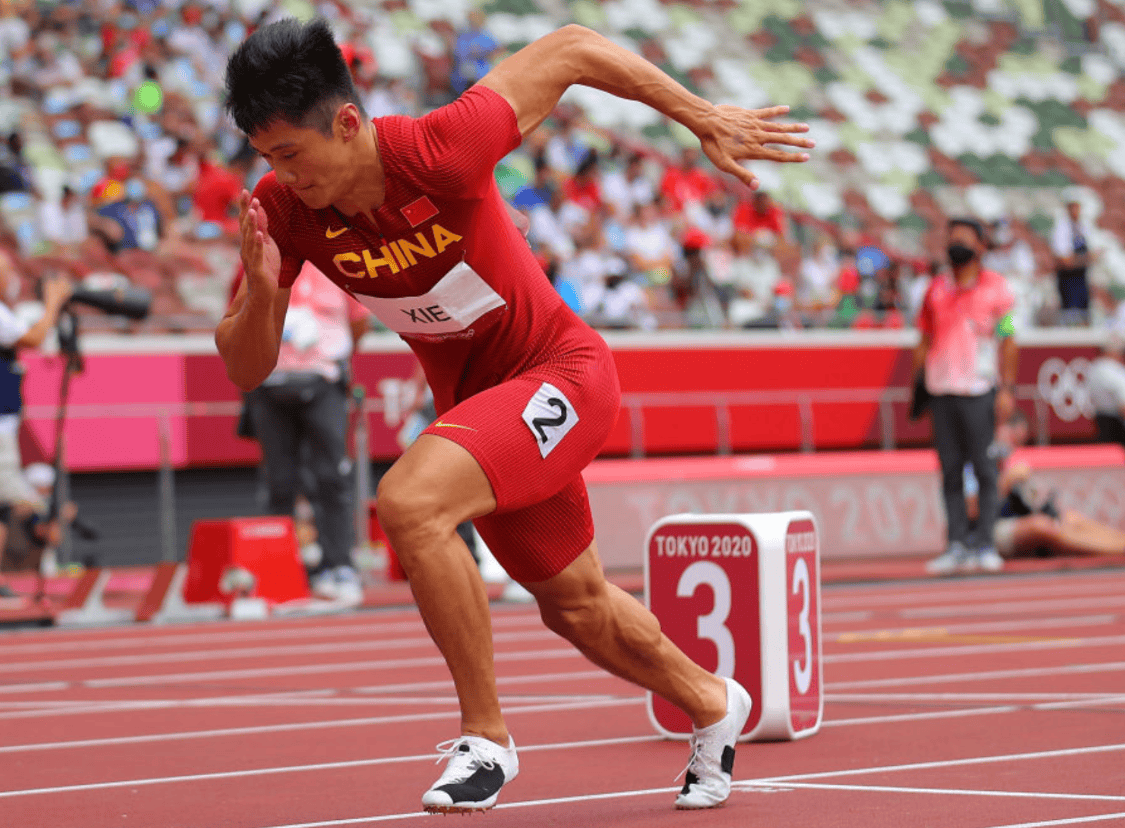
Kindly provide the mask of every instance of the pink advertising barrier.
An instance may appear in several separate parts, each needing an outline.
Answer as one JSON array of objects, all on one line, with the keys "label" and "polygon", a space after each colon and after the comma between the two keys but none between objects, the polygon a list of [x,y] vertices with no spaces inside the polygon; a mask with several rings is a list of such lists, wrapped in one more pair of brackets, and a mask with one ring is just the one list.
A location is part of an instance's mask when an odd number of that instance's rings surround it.
[{"label": "pink advertising barrier", "polygon": [[[908,420],[906,391],[911,381],[911,351],[916,337],[911,331],[699,332],[664,331],[653,333],[606,333],[621,381],[622,409],[602,457],[645,456],[921,447],[930,445],[930,422]],[[76,471],[158,469],[164,450],[174,468],[257,463],[257,445],[233,434],[241,396],[227,375],[210,336],[140,337],[90,335],[83,343],[86,370],[71,382],[66,433],[69,467]],[[1094,435],[1086,376],[1098,342],[1097,331],[1033,331],[1020,337],[1019,403],[1052,443],[1089,441]],[[372,334],[365,338],[354,361],[355,378],[365,387],[370,455],[378,460],[393,460],[401,451],[398,440],[417,362],[398,337]],[[21,357],[26,366],[24,456],[29,461],[52,457],[62,364],[60,357],[30,353]]]},{"label": "pink advertising barrier", "polygon": [[[819,526],[822,559],[847,559],[938,554],[944,545],[944,518],[936,453],[927,449],[914,450],[744,456],[681,459],[597,460],[584,472],[594,516],[599,552],[607,569],[636,569],[642,565],[646,533],[656,520],[677,513],[728,513],[808,510],[814,514]],[[1014,459],[1029,463],[1044,486],[1055,491],[1063,508],[1074,508],[1095,519],[1125,528],[1125,450],[1114,445],[1023,448]]]}]

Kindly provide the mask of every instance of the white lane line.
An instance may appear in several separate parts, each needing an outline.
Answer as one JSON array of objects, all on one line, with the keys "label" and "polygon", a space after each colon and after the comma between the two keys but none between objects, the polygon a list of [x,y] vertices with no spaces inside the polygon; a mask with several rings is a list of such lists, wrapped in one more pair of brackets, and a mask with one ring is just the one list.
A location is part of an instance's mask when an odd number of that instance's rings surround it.
[{"label": "white lane line", "polygon": [[1065,674],[1092,674],[1125,670],[1125,661],[1104,663],[1084,664],[1001,670],[876,679],[868,679],[842,682],[832,681],[828,686],[834,690],[933,684],[977,681],[1011,678],[1053,676]]},{"label": "white lane line", "polygon": [[1065,818],[1043,821],[1015,823],[994,826],[990,828],[1053,828],[1057,826],[1064,826],[1094,823],[1114,819],[1120,819],[1125,820],[1125,812],[1117,812],[1115,813],[1082,817]]},{"label": "white lane line", "polygon": [[1117,608],[1125,607],[1125,596],[1118,593],[1099,597],[1096,601],[1088,598],[1028,601],[1003,601],[935,606],[907,606],[895,611],[896,615],[906,618],[954,617],[969,616],[1024,614],[1039,616],[1047,612],[1069,610],[1102,610],[1110,607]]},{"label": "white lane line", "polygon": [[[175,707],[212,706],[241,704],[240,699],[259,699],[262,694],[250,692],[245,694],[176,699],[70,700],[0,702],[0,720],[33,718]],[[544,674],[497,677],[498,687],[549,682],[601,679],[621,681],[602,670],[589,670]],[[367,702],[379,702],[387,697],[381,694],[416,692],[430,690],[453,690],[452,679],[447,678],[435,681],[406,683],[346,689],[350,693],[360,693],[368,696]],[[341,691],[328,688],[269,693],[270,696],[319,696],[336,694]],[[2,710],[12,706],[24,706],[29,709]]]},{"label": "white lane line", "polygon": [[[416,610],[411,610],[411,618],[404,620],[391,620],[372,614],[360,614],[354,623],[318,622],[310,618],[304,626],[288,626],[276,625],[266,628],[243,629],[240,622],[222,622],[203,627],[197,625],[189,628],[204,631],[187,633],[175,632],[168,627],[152,626],[141,628],[82,630],[66,631],[66,635],[88,633],[77,638],[60,641],[54,639],[64,634],[58,629],[38,634],[44,640],[5,642],[5,656],[28,653],[33,656],[54,652],[139,648],[147,650],[169,646],[191,646],[237,642],[270,641],[321,637],[334,641],[346,636],[367,637],[374,635],[397,635],[405,632],[424,633],[424,625]],[[493,611],[492,626],[499,629],[524,626],[543,627],[538,612]]]},{"label": "white lane line", "polygon": [[[1024,798],[1097,802],[1125,802],[1125,796],[1115,795],[1083,794],[1074,794],[1039,791],[1006,791],[983,789],[960,789],[901,786],[867,785],[793,782],[786,782],[783,786],[795,789],[810,789],[889,793],[907,793],[1010,798]],[[749,781],[751,782],[733,782],[732,787],[751,790],[757,786],[774,787],[777,783]]]},{"label": "white lane line", "polygon": [[[826,631],[824,636],[826,640],[848,643],[862,643],[887,639],[894,640],[904,637],[937,634],[962,634],[995,632],[1006,634],[1017,634],[1026,630],[1047,628],[1051,629],[1076,628],[1116,624],[1121,616],[1115,614],[1103,613],[1099,614],[1072,616],[1056,616],[1040,618],[983,622],[965,622],[923,627],[896,627],[853,630]],[[854,636],[855,642],[846,640]]]},{"label": "white lane line", "polygon": [[1035,709],[1050,710],[1057,710],[1096,705],[1110,705],[1125,704],[1125,695],[1113,695],[1103,697],[1099,699],[1083,700],[1076,700],[1052,702],[1047,702],[1034,705]]},{"label": "white lane line", "polygon": [[71,686],[69,682],[59,681],[52,682],[28,683],[5,684],[0,686],[0,693],[33,693],[48,692],[68,689]]},{"label": "white lane line", "polygon": [[765,784],[776,784],[846,776],[853,776],[894,772],[956,767],[1020,761],[1103,754],[1125,751],[1125,744],[1119,743],[1073,748],[1069,748],[1006,754],[1001,754],[924,762],[876,766],[771,777],[756,780]]},{"label": "white lane line", "polygon": [[[425,713],[399,714],[371,717],[284,723],[193,731],[180,731],[138,735],[0,746],[0,755],[25,752],[161,742],[267,734],[336,728],[345,728],[451,719],[459,719],[459,710]],[[645,700],[642,696],[592,704],[587,702],[556,704],[535,704],[522,707],[510,707],[504,711],[506,716],[525,713],[555,712],[603,707],[622,707],[642,704]]]},{"label": "white lane line", "polygon": [[1016,703],[1023,701],[1058,701],[1103,700],[1118,698],[1115,694],[1093,692],[1083,693],[1056,693],[1052,692],[1026,693],[860,693],[833,693],[824,696],[826,702],[845,703],[851,702],[864,703],[905,702],[954,702],[995,701]]},{"label": "white lane line", "polygon": [[[444,666],[444,660],[437,654],[410,658],[351,661],[205,671],[198,671],[85,679],[73,683],[57,682],[30,684],[0,685],[0,693],[39,692],[63,690],[76,686],[96,688],[189,684],[278,676],[287,676],[433,666]],[[947,648],[941,652],[924,648],[829,656],[824,657],[826,662],[877,660],[905,657],[925,657],[931,653],[938,655],[961,654],[967,652],[1002,652],[1029,649],[1051,649],[1084,646],[1116,646],[1125,641],[1125,635],[996,645],[968,645],[964,648]],[[553,633],[544,631],[526,635],[532,639],[559,640],[561,647],[528,651],[496,652],[496,663],[534,659],[580,658],[578,651],[563,643]],[[1014,671],[962,674],[943,678],[916,677],[832,683],[835,688],[888,686],[933,681],[956,681],[962,676],[981,679],[1034,674]],[[1121,669],[1122,663],[1113,663],[1086,671]],[[1043,672],[1072,671],[1072,667],[1060,668],[1044,668]],[[1000,649],[971,649],[983,647]]]},{"label": "white lane line", "polygon": [[840,653],[825,655],[823,659],[824,663],[852,663],[921,658],[976,655],[1076,648],[1119,647],[1125,643],[1125,635],[1107,636],[1068,637],[1014,642],[941,646],[925,646],[925,640],[914,647],[891,650],[883,650],[854,653]]},{"label": "white lane line", "polygon": [[[251,769],[246,770],[137,779],[4,791],[0,791],[0,799],[7,798],[86,791],[238,778],[289,773],[299,773],[383,765],[426,760],[431,761],[440,758],[438,754],[429,753],[418,755],[391,757]],[[659,735],[640,737],[626,737],[525,746],[520,746],[521,753],[607,746],[663,740]],[[553,708],[540,706],[540,712]]]},{"label": "white lane line", "polygon": [[[281,656],[317,655],[345,652],[357,653],[366,650],[379,651],[417,648],[430,650],[434,648],[432,640],[427,634],[423,636],[359,642],[320,642],[300,645],[286,644],[278,646],[203,650],[65,659],[9,663],[0,663],[0,672],[28,672],[32,673],[61,670],[201,661],[243,660]],[[516,632],[495,632],[492,639],[498,644],[558,639],[558,635],[544,628],[539,629]]]},{"label": "white lane line", "polygon": [[273,700],[283,700],[296,704],[303,698],[332,695],[335,691],[326,689],[306,690],[210,697],[194,699],[161,699],[117,701],[113,700],[77,700],[66,703],[69,707],[17,711],[0,714],[0,719],[17,719],[100,713],[128,712],[186,707],[191,708],[265,704]]},{"label": "white lane line", "polygon": [[[533,800],[506,802],[497,805],[495,810],[537,807],[668,794],[678,792],[679,787],[665,787]],[[419,810],[403,813],[298,823],[276,824],[262,828],[333,828],[431,816]],[[1115,814],[1089,818],[1077,818],[1040,823],[1026,823],[1018,825],[996,826],[996,828],[1035,828],[1042,826],[1064,825],[1103,820],[1123,815]],[[1041,794],[1026,794],[1031,797],[1076,799],[1096,801],[1119,801],[1125,797]],[[734,788],[745,792],[761,787],[777,787],[777,782],[768,780],[734,781]],[[957,791],[893,788],[888,790],[896,791],[926,793],[961,793]],[[968,795],[1005,795],[986,791],[964,791]],[[838,787],[852,789],[852,786],[829,786],[825,788]],[[795,784],[783,783],[783,786],[799,787]]]},{"label": "white lane line", "polygon": [[[376,724],[410,722],[441,718],[442,714],[403,714],[383,717],[334,720],[167,733],[21,745],[0,747],[0,754],[27,751],[95,747],[114,745],[144,743],[165,740],[181,740],[270,733],[317,728],[368,726]],[[836,719],[826,719],[821,724],[825,728],[910,722],[1009,713],[1030,709],[1061,709],[1065,707],[1093,707],[1121,702],[1125,697],[1093,694],[1088,699],[1027,705],[1014,704]],[[236,703],[225,700],[197,699],[199,700],[126,702],[121,703],[121,710],[174,707],[213,706]],[[76,713],[90,714],[121,711],[107,707],[98,708],[91,706],[85,709],[53,711],[53,715]],[[322,695],[334,692],[326,691],[299,691],[293,694]],[[304,702],[279,700],[271,704],[298,706]],[[586,696],[580,698],[615,698],[625,703],[625,696]],[[997,695],[1002,700],[1008,698],[1005,694],[978,694],[982,696]],[[331,700],[320,702],[314,699],[309,704],[331,704]],[[644,697],[630,697],[639,705]],[[879,696],[863,696],[860,698],[877,700]],[[595,671],[591,671],[596,676],[605,675]],[[526,697],[535,701],[539,697]]]},{"label": "white lane line", "polygon": [[[655,795],[678,793],[681,786],[580,795],[547,799],[504,802],[495,806],[495,811],[523,808],[548,806],[630,798]],[[420,810],[415,812],[300,823],[269,826],[264,828],[332,828],[422,817],[432,817],[433,815]]]},{"label": "white lane line", "polygon": [[1011,597],[1025,599],[1039,595],[1050,598],[1066,597],[1115,597],[1119,594],[1111,581],[1101,574],[1081,581],[1053,577],[1045,580],[974,581],[963,579],[924,584],[905,585],[893,582],[876,585],[874,589],[866,590],[849,585],[838,587],[828,584],[822,585],[823,606],[826,611],[835,611],[851,604],[860,604],[864,608],[883,606],[897,607],[907,603],[916,605],[925,601],[947,601],[954,597],[973,602],[983,601],[994,602]]},{"label": "white lane line", "polygon": [[959,708],[951,710],[934,711],[922,713],[888,714],[886,715],[823,720],[821,724],[823,728],[846,726],[884,724],[923,721],[930,720],[959,718],[982,715],[995,715],[1016,712],[1020,710],[1018,706],[1007,705],[973,708]]},{"label": "white lane line", "polygon": [[1063,702],[1051,702],[1019,705],[1015,704],[981,707],[968,707],[937,711],[909,713],[839,719],[829,719],[822,721],[822,727],[866,725],[922,721],[934,719],[955,718],[983,715],[992,715],[1017,712],[1027,710],[1057,710],[1088,707],[1100,707],[1125,702],[1125,696],[1097,696],[1089,699],[1079,699]]},{"label": "white lane line", "polygon": [[[183,683],[201,683],[234,679],[350,672],[384,670],[431,666],[444,667],[446,661],[439,655],[409,658],[370,660],[255,668],[118,677],[102,679],[89,679],[75,682],[74,686],[98,688],[159,685]],[[496,653],[494,659],[497,663],[513,661],[583,658],[582,654],[569,645],[560,648]]]},{"label": "white lane line", "polygon": [[[497,683],[502,686],[518,684],[595,679],[605,679],[617,681],[623,681],[600,669],[580,671],[530,674],[514,676],[497,676]],[[447,678],[441,680],[365,686],[350,688],[350,692],[372,694],[406,692],[430,689],[453,688],[452,678]]]}]

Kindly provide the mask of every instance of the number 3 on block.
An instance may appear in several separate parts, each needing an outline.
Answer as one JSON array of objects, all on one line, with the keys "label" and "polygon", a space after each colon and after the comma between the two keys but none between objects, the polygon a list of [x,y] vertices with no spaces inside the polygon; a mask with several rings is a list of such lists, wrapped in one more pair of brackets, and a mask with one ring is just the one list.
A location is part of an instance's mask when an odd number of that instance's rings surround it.
[{"label": "number 3 on block", "polygon": [[[755,701],[745,734],[759,723],[761,692],[758,547],[753,533],[743,524],[723,522],[692,523],[667,523],[651,534],[646,568],[648,605],[659,620],[664,633],[691,659],[716,675],[733,678],[744,686]],[[650,715],[659,730],[671,736],[691,735],[691,723],[686,714],[655,695],[650,701]]]},{"label": "number 3 on block", "polygon": [[789,685],[789,702],[790,724],[794,734],[818,728],[821,712],[819,614],[819,578],[815,526],[811,521],[793,521],[786,532],[786,548]]}]

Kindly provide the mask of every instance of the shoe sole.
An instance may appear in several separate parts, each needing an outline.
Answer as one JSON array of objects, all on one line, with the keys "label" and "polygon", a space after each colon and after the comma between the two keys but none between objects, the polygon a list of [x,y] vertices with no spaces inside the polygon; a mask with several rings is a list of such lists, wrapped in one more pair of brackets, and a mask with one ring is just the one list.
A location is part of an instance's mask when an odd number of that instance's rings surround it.
[{"label": "shoe sole", "polygon": [[477,813],[485,813],[495,807],[495,804],[482,807],[442,806],[424,806],[422,811],[432,814],[443,814],[441,815],[456,814],[469,815]]}]

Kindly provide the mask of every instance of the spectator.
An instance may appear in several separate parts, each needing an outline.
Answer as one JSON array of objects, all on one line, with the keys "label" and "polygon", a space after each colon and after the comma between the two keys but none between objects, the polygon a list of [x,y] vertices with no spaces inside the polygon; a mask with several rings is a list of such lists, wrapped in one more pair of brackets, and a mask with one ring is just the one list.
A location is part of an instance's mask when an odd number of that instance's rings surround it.
[{"label": "spectator", "polygon": [[700,167],[701,152],[697,147],[690,146],[682,148],[678,165],[667,167],[660,185],[660,193],[671,212],[682,213],[690,202],[701,205],[707,201],[708,196],[718,188],[716,181]]},{"label": "spectator", "polygon": [[612,274],[627,272],[627,266],[620,256],[610,250],[599,227],[592,224],[575,235],[576,252],[572,258],[560,265],[559,281],[570,286],[577,293],[581,314],[585,315],[595,306],[604,290],[606,279]]},{"label": "spectator", "polygon": [[31,192],[34,188],[33,170],[23,155],[24,145],[22,135],[18,132],[12,132],[7,137],[4,143],[0,148],[0,193],[9,192]]},{"label": "spectator", "polygon": [[617,217],[624,221],[634,214],[636,206],[655,201],[655,188],[652,182],[645,174],[645,160],[642,154],[634,152],[629,155],[624,170],[616,170],[606,173],[602,179],[602,194],[605,201],[611,205]]},{"label": "spectator", "polygon": [[238,232],[237,211],[237,199],[245,185],[256,156],[246,145],[231,161],[229,165],[224,165],[213,160],[204,151],[197,154],[198,176],[192,197],[193,205],[201,223],[196,229],[196,235],[203,238],[220,234],[233,237]]},{"label": "spectator", "polygon": [[486,17],[480,9],[474,9],[469,12],[467,27],[456,36],[453,47],[453,65],[451,75],[451,83],[454,94],[458,96],[487,73],[499,51],[499,43],[485,28]]},{"label": "spectator", "polygon": [[76,192],[69,186],[63,186],[59,200],[46,200],[40,201],[39,216],[40,233],[46,240],[57,248],[56,252],[76,252],[89,236],[86,207]]},{"label": "spectator", "polygon": [[316,596],[354,606],[362,602],[362,586],[350,558],[355,533],[351,483],[351,463],[347,451],[347,409],[350,380],[350,357],[355,344],[367,328],[368,311],[340,290],[310,263],[306,263],[293,287],[276,370],[256,389],[247,394],[246,402],[253,435],[261,445],[270,514],[293,516],[299,491],[299,459],[303,453],[316,486],[306,494],[313,507],[322,559],[310,573],[310,586]]},{"label": "spectator", "polygon": [[1091,258],[1088,240],[1088,230],[1081,214],[1081,205],[1074,197],[1067,201],[1065,214],[1056,220],[1051,237],[1051,249],[1055,259],[1055,268],[1060,309],[1059,322],[1066,325],[1078,325],[1089,324],[1089,301],[1088,268]]},{"label": "spectator", "polygon": [[766,191],[756,190],[749,201],[741,201],[736,207],[732,218],[735,233],[742,234],[754,240],[767,239],[771,247],[780,242],[789,240],[790,236],[788,220],[782,207],[775,203]]},{"label": "spectator", "polygon": [[599,162],[597,149],[590,149],[580,163],[573,176],[565,179],[563,183],[563,189],[567,200],[581,207],[590,214],[595,214],[602,205],[602,196],[599,181]]},{"label": "spectator", "polygon": [[1087,379],[1090,397],[1095,413],[1094,419],[1097,431],[1097,438],[1100,442],[1125,444],[1125,363],[1125,340],[1116,332],[1107,338],[1100,355],[1092,364]]},{"label": "spectator", "polygon": [[557,187],[554,178],[554,172],[541,154],[534,159],[534,178],[532,182],[525,184],[516,191],[511,200],[512,205],[518,208],[529,212],[535,208],[550,204]]},{"label": "spectator", "polygon": [[626,230],[625,250],[634,271],[645,276],[649,284],[657,286],[667,285],[670,280],[677,253],[677,244],[668,223],[661,217],[659,208],[656,203],[637,204],[632,221]]},{"label": "spectator", "polygon": [[[1011,313],[1014,299],[1003,277],[980,266],[987,239],[983,225],[971,218],[954,218],[948,222],[948,255],[952,273],[938,275],[928,289],[918,321],[922,338],[915,352],[915,370],[925,369],[925,388],[930,397],[935,444],[941,468],[943,496],[947,521],[947,547],[945,553],[927,563],[927,570],[938,575],[979,569],[998,571],[1004,562],[990,541],[999,508],[996,459],[988,452],[998,422],[1004,422],[1015,407],[1012,395],[1016,377],[1017,357]],[[971,464],[980,489],[980,534],[982,546],[969,549],[969,525],[963,488],[965,463]]]},{"label": "spectator", "polygon": [[681,255],[674,264],[671,288],[674,302],[681,315],[684,325],[692,327],[722,327],[724,323],[724,313],[719,293],[709,274],[704,252],[711,244],[711,240],[703,231],[692,227],[684,234],[681,247]]},{"label": "spectator", "polygon": [[527,237],[532,246],[547,250],[557,262],[562,263],[570,260],[575,255],[576,247],[568,227],[584,224],[585,216],[579,216],[583,221],[571,223],[564,216],[571,208],[578,213],[583,212],[575,205],[571,205],[566,201],[561,189],[551,186],[548,203],[532,207],[528,214],[529,226]]},{"label": "spectator", "polygon": [[587,322],[597,328],[656,330],[657,320],[652,310],[648,296],[640,285],[628,278],[624,261],[617,258],[611,265],[599,290],[590,292],[590,309],[585,316]]},{"label": "spectator", "polygon": [[818,235],[811,253],[802,257],[799,273],[797,296],[798,306],[805,312],[817,318],[834,305],[838,297],[837,287],[840,271],[839,253],[831,236],[823,232]]},{"label": "spectator", "polygon": [[100,236],[110,252],[115,254],[126,250],[141,250],[152,252],[157,248],[162,232],[162,222],[160,214],[152,200],[148,198],[147,186],[141,178],[131,178],[126,182],[114,179],[104,179],[93,189],[94,212],[101,219],[90,228]]},{"label": "spectator", "polygon": [[756,244],[750,236],[735,234],[732,240],[737,259],[733,276],[734,297],[728,310],[729,323],[735,327],[775,327],[775,312],[779,303],[776,301],[778,284],[782,281],[781,269],[771,249],[760,236]]},{"label": "spectator", "polygon": [[990,245],[982,260],[982,267],[1004,275],[1017,301],[1013,313],[1015,324],[1020,327],[1034,325],[1040,303],[1036,287],[1036,265],[1033,251],[1029,243],[1016,235],[1010,220],[1002,217],[991,224],[990,231]]},{"label": "spectator", "polygon": [[590,142],[579,128],[580,119],[577,111],[569,105],[561,104],[555,110],[554,117],[556,128],[551,136],[546,141],[544,149],[545,156],[551,168],[560,174],[572,175],[579,165],[587,156],[591,148]]}]

